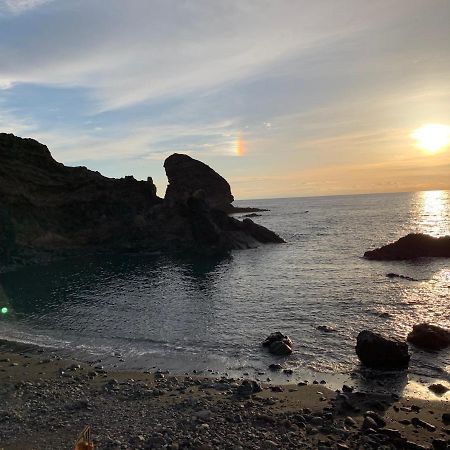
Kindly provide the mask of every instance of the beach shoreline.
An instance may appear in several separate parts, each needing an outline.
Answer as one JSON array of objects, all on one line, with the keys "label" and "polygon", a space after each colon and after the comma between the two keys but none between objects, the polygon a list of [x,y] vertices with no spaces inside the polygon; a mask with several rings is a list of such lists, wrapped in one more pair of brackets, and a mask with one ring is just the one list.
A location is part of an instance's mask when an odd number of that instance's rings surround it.
[{"label": "beach shoreline", "polygon": [[[1,415],[0,420],[0,450],[30,450],[71,448],[77,436],[86,425],[91,425],[97,449],[191,448],[201,450],[225,448],[341,448],[372,448],[376,445],[386,448],[432,448],[433,440],[443,443],[450,438],[449,424],[443,422],[443,414],[450,412],[448,401],[432,401],[387,395],[352,392],[338,393],[321,384],[293,385],[260,384],[262,391],[248,393],[241,386],[244,380],[222,376],[175,375],[166,372],[108,370],[94,362],[88,364],[68,359],[36,348],[31,351],[25,345],[7,349],[3,344],[0,354]],[[363,414],[372,411],[385,422],[384,427],[369,428]]]}]

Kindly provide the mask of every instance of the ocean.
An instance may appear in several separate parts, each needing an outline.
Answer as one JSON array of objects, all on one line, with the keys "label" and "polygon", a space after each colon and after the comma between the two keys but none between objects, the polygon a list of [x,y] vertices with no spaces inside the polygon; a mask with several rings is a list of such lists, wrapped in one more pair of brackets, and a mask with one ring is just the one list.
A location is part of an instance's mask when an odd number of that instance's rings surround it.
[{"label": "ocean", "polygon": [[[359,366],[354,349],[358,332],[367,329],[404,338],[414,324],[425,321],[450,328],[450,259],[422,259],[404,262],[381,262],[365,260],[362,256],[365,251],[385,244],[411,232],[421,232],[438,236],[450,234],[450,191],[426,191],[422,192],[237,201],[236,206],[251,206],[269,209],[253,219],[281,235],[287,243],[265,245],[256,249],[235,251],[228,257],[217,258],[186,255],[136,254],[78,259],[26,268],[0,275],[0,301],[9,311],[0,318],[0,340],[32,344],[87,361],[101,361],[105,366],[134,369],[167,369],[177,372],[192,371],[246,376],[283,382],[305,379],[326,380],[331,387],[348,380],[371,389],[384,383],[370,384],[370,375]],[[397,385],[398,390],[409,390],[423,396],[420,383],[433,380],[450,381],[450,350],[432,353],[412,349],[412,360],[407,374],[385,374],[386,380]],[[274,357],[263,350],[261,343],[269,333],[278,330],[291,336],[294,342],[294,353],[286,358]],[[270,363],[281,363],[294,371],[293,375],[273,374],[266,369]],[[386,278],[388,272],[409,276],[420,281]],[[336,329],[330,334],[317,329],[322,324]]]}]

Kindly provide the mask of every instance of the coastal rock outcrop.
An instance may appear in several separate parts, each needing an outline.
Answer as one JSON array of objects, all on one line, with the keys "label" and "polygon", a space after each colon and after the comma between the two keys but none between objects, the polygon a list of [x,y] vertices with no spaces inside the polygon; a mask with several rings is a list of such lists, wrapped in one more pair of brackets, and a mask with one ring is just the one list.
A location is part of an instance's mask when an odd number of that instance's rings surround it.
[{"label": "coastal rock outcrop", "polygon": [[362,330],[357,337],[356,353],[361,362],[366,366],[373,369],[400,370],[408,367],[410,356],[408,352],[408,346],[406,343],[393,338],[387,338],[377,333],[372,332],[368,330]]},{"label": "coastal rock outcrop", "polygon": [[184,202],[198,191],[203,191],[204,199],[207,204],[210,208],[225,211],[232,209],[232,203],[234,200],[229,183],[221,176],[210,167],[202,162],[194,159],[187,155],[175,153],[170,156],[165,160],[164,165],[169,184],[166,191],[165,200],[172,203]]},{"label": "coastal rock outcrop", "polygon": [[435,237],[419,233],[413,233],[405,236],[394,242],[373,250],[367,251],[363,254],[365,258],[373,260],[404,260],[413,259],[421,257],[450,257],[450,236]]},{"label": "coastal rock outcrop", "polygon": [[[233,200],[228,183],[205,164],[183,155],[173,155],[167,159],[165,165],[169,177],[170,185],[165,199],[158,198],[151,176],[145,181],[139,181],[130,176],[120,179],[107,178],[84,167],[67,167],[53,159],[47,147],[31,139],[23,139],[10,134],[0,133],[0,270],[9,265],[18,265],[90,252],[118,250],[193,250],[197,252],[217,253],[237,249],[251,248],[266,242],[284,242],[279,236],[263,227],[252,222],[242,222],[228,215],[224,210]],[[186,188],[187,178],[196,179],[201,175],[203,181],[194,189]],[[181,163],[182,171],[175,162],[186,161],[187,157],[190,163]]]},{"label": "coastal rock outcrop", "polygon": [[444,349],[450,346],[450,331],[438,326],[425,323],[421,323],[413,326],[413,330],[407,335],[407,341],[420,348],[427,350],[435,351]]},{"label": "coastal rock outcrop", "polygon": [[262,346],[267,347],[270,353],[281,356],[288,355],[292,353],[292,348],[293,344],[291,339],[289,336],[285,335],[278,331],[271,334],[263,341]]}]

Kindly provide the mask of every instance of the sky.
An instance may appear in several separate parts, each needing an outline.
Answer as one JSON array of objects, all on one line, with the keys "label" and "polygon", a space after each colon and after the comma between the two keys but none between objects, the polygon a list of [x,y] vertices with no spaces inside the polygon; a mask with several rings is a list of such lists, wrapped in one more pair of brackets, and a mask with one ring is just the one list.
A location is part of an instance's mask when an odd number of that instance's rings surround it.
[{"label": "sky", "polygon": [[450,189],[450,146],[431,152],[417,146],[413,131],[426,123],[450,125],[450,0],[224,0],[0,0],[0,131],[33,138],[47,145],[56,159],[69,166],[83,165],[113,178],[132,174],[138,179],[153,178],[162,196],[167,183],[162,161],[173,152],[186,153],[210,165],[230,182],[234,196],[239,199]]}]

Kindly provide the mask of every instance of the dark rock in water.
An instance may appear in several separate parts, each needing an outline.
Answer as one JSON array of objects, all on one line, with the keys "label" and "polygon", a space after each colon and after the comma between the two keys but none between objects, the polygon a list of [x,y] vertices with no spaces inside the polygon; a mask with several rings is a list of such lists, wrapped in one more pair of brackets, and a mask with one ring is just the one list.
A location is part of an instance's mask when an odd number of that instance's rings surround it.
[{"label": "dark rock in water", "polygon": [[207,165],[184,154],[179,154],[175,153],[168,157],[164,162],[164,166],[169,183],[165,197],[166,202],[176,203],[178,202],[185,203],[187,199],[200,190],[205,193],[205,200],[210,208],[225,211],[229,211],[232,207],[232,203],[234,200],[229,183],[226,180]]},{"label": "dark rock in water", "polygon": [[335,331],[337,330],[332,327],[325,325],[319,325],[318,327],[317,325],[317,330],[327,333],[328,333],[337,332]]},{"label": "dark rock in water", "polygon": [[410,357],[407,344],[396,339],[383,337],[382,335],[366,330],[360,332],[357,338],[356,352],[359,359],[366,366],[375,369],[391,369],[398,370],[407,368],[409,363]]},{"label": "dark rock in water", "polygon": [[[83,167],[67,167],[53,159],[47,147],[31,139],[22,139],[10,134],[0,133],[0,270],[9,266],[20,265],[76,255],[108,251],[163,250],[191,250],[203,253],[222,253],[234,249],[252,248],[267,242],[284,242],[279,236],[263,227],[252,222],[242,222],[229,216],[224,211],[233,200],[228,183],[208,166],[183,155],[171,155],[165,165],[169,176],[170,184],[165,201],[158,197],[151,176],[145,181],[138,181],[129,176],[121,179],[112,179]],[[186,172],[180,171],[179,163]]]},{"label": "dark rock in water", "polygon": [[242,207],[234,206],[232,205],[228,212],[232,214],[241,213],[248,213],[267,212],[271,210],[267,209],[266,209],[254,207]]},{"label": "dark rock in water", "polygon": [[247,218],[242,221],[243,226],[243,230],[251,236],[255,238],[258,242],[265,243],[282,243],[285,241],[277,235],[272,231],[266,228],[256,224],[251,220],[251,219]]},{"label": "dark rock in water", "polygon": [[418,281],[417,279],[407,276],[402,275],[400,274],[392,273],[388,273],[387,272],[386,277],[391,278],[397,278],[404,279],[410,281]]},{"label": "dark rock in water", "polygon": [[276,371],[281,371],[283,368],[283,366],[279,364],[270,364],[269,366],[269,370]]},{"label": "dark rock in water", "polygon": [[268,347],[269,352],[276,355],[288,355],[292,353],[292,340],[288,336],[284,335],[280,332],[276,332],[269,335],[262,344],[264,347]]},{"label": "dark rock in water", "polygon": [[259,217],[262,215],[255,213],[249,213],[251,214],[247,214],[242,217],[246,218],[250,218]]},{"label": "dark rock in water", "polygon": [[395,242],[373,250],[364,252],[364,258],[375,260],[402,260],[413,259],[421,257],[450,257],[450,236],[439,237],[439,238],[419,233],[417,234],[409,234],[401,238]]},{"label": "dark rock in water", "polygon": [[449,391],[450,389],[442,384],[438,383],[436,384],[434,384],[430,385],[428,389],[437,395],[442,395]]},{"label": "dark rock in water", "polygon": [[450,344],[450,331],[435,325],[425,323],[413,325],[413,330],[407,335],[407,341],[413,344],[417,347],[427,350],[435,351],[447,348]]}]

